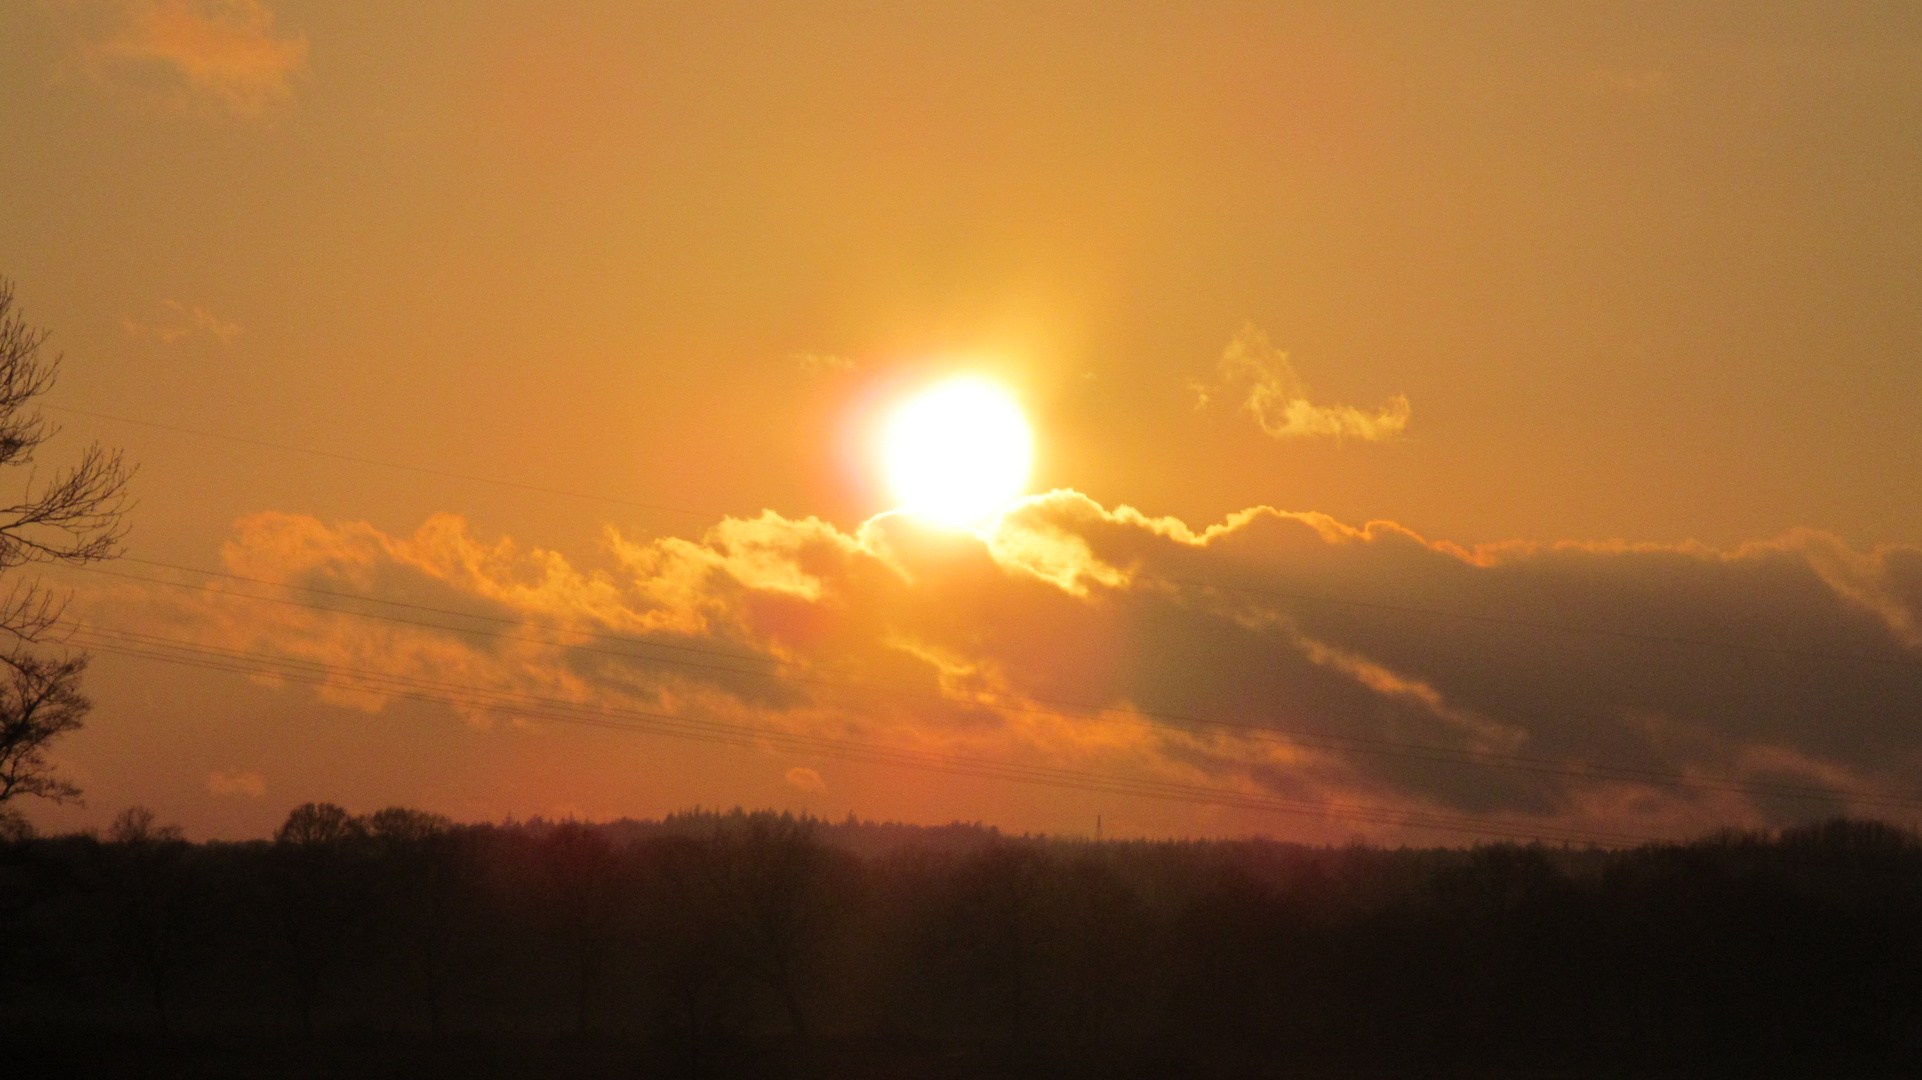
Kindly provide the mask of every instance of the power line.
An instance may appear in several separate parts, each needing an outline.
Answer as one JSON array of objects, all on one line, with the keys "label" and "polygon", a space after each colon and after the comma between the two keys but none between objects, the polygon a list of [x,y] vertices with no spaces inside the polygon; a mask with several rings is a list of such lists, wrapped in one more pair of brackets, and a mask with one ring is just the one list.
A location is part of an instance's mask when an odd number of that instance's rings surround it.
[{"label": "power line", "polygon": [[[1132,572],[1128,580],[1204,590],[1238,593],[1308,603],[1458,620],[1567,634],[1682,647],[1743,652],[1837,662],[1869,664],[1922,670],[1922,660],[1899,656],[1870,656],[1600,627],[1584,627],[1523,618],[1420,607],[1288,591],[1264,587],[1189,580]],[[335,460],[533,492],[620,505],[711,520],[726,514],[584,493],[475,475],[362,457],[65,406],[42,405],[55,411]]]},{"label": "power line", "polygon": [[[1276,726],[1133,708],[1135,715],[1171,723],[1213,728],[1258,741],[1443,764],[1596,780],[1623,780],[1673,788],[1836,802],[1846,801],[1903,809],[1922,809],[1922,799],[1847,790],[1697,776],[1611,765],[1572,766],[1549,758],[1302,731]],[[1085,702],[984,691],[968,697],[882,684],[839,681],[777,671],[757,670],[544,640],[538,637],[478,629],[227,590],[205,590],[216,595],[442,631],[520,641],[629,660],[841,690],[889,694],[1032,715],[1060,715],[1064,709],[1085,720],[1165,730],[1163,726],[1115,716],[1111,707]],[[643,647],[654,647],[779,666],[778,658],[714,650],[369,597],[139,559],[128,560],[148,565],[405,609],[539,629]],[[87,572],[183,589],[198,588],[185,583],[85,566]]]},{"label": "power line", "polygon": [[[764,655],[703,648],[553,624],[385,599],[231,573],[121,555],[116,561],[128,562],[181,572],[402,609],[577,635],[603,640],[766,664],[779,664],[778,659]],[[203,587],[138,575],[111,572],[97,566],[84,566],[78,568],[130,579],[185,588]],[[257,597],[242,593],[218,591],[222,594],[283,603],[279,598]],[[342,610],[316,606],[316,610]]]},{"label": "power line", "polygon": [[[1845,799],[1885,806],[1916,807],[1922,801],[1892,796],[1690,776],[1616,766],[1590,765],[1574,768],[1551,759],[1277,729],[1273,727],[1135,709],[1136,715],[1226,731],[1265,741],[1283,741],[1325,749],[1385,755],[1438,764],[1462,765],[1595,779],[1622,779],[1663,786],[1832,801]],[[1890,665],[1922,669],[1922,663],[1900,658],[1843,654],[1601,628],[1567,626],[1535,620],[1450,611],[1314,595],[1258,587],[1186,580],[1134,573],[1129,581],[1414,615],[1666,645],[1744,651],[1822,660]],[[1020,712],[1047,711],[983,698],[1010,697],[990,692],[968,698],[830,680],[569,645],[516,635],[503,634],[226,591],[233,596],[456,632],[525,640],[652,663],[713,670],[741,676],[781,680],[870,693],[912,693],[922,697]],[[707,518],[720,516],[711,512],[613,498],[373,459],[75,408],[48,405],[57,411],[364,465]],[[520,625],[641,646],[763,664],[780,664],[776,659],[610,635],[340,593],[136,559],[159,567],[462,618]],[[1093,714],[1096,720],[1125,723],[1105,707],[1078,702],[1027,699],[1039,703]],[[121,577],[184,588],[184,584],[116,573]]]},{"label": "power line", "polygon": [[1583,636],[1604,637],[1646,643],[1755,653],[1811,659],[1892,666],[1922,671],[1922,660],[1901,657],[1840,653],[1668,635],[1595,627],[1579,627],[1521,618],[1457,612],[1304,594],[1272,589],[1138,575],[1133,579],[1207,590],[1234,592],[1307,602],[1444,618]]},{"label": "power line", "polygon": [[274,656],[250,650],[228,649],[110,628],[77,625],[76,634],[88,648],[139,659],[253,675],[266,674],[309,685],[328,685],[399,698],[463,706],[507,715],[741,746],[769,746],[788,751],[1074,790],[1092,791],[1468,834],[1626,846],[1656,841],[1653,837],[1558,826],[1512,827],[1472,817],[1374,806],[1336,806],[1280,796],[1225,791],[1197,785],[1037,766],[891,747],[854,740],[798,734],[639,709],[593,706],[514,691],[483,690],[456,684]]},{"label": "power line", "polygon": [[48,410],[287,452],[382,468],[583,500],[607,503],[660,512],[711,519],[724,516],[718,513],[693,510],[608,496],[586,493],[370,458],[215,432],[71,407],[42,404]]}]

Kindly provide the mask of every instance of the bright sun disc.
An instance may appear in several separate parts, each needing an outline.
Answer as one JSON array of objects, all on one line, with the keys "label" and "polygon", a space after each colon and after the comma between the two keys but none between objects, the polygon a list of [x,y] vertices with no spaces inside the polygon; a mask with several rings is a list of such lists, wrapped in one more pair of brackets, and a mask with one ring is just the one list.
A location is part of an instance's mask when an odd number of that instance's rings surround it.
[{"label": "bright sun disc", "polygon": [[993,515],[1025,489],[1032,460],[1033,438],[1025,416],[1008,391],[982,378],[960,377],[935,385],[899,407],[888,423],[883,446],[884,469],[890,488],[905,510],[947,525],[971,525]]}]

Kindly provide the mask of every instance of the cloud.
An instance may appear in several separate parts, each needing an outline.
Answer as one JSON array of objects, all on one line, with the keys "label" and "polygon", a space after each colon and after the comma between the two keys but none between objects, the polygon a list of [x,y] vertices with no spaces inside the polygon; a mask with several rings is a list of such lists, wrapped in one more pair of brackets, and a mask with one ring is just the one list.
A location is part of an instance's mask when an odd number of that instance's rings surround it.
[{"label": "cloud", "polygon": [[792,359],[807,375],[816,376],[840,374],[853,371],[857,365],[851,358],[835,354],[797,353]]},{"label": "cloud", "polygon": [[[1022,501],[981,536],[935,529],[891,513],[846,532],[816,519],[725,519],[699,537],[634,540],[609,532],[604,566],[583,570],[556,553],[475,537],[461,518],[435,516],[410,537],[275,512],[241,519],[223,557],[236,575],[474,615],[433,628],[204,593],[92,596],[103,622],[144,621],[215,646],[411,680],[483,729],[502,720],[467,693],[525,694],[600,709],[645,709],[797,737],[850,739],[912,753],[934,752],[1295,800],[1316,807],[1382,806],[1519,825],[1669,834],[1876,808],[1921,786],[1922,550],[1893,546],[1863,551],[1809,529],[1732,548],[1608,543],[1453,545],[1384,521],[1352,526],[1321,515],[1254,508],[1202,529],[1060,491]],[[328,674],[323,698],[380,711],[398,691]]]},{"label": "cloud", "polygon": [[153,322],[146,322],[129,317],[122,320],[124,329],[130,337],[141,338],[171,343],[197,333],[205,333],[224,344],[229,343],[245,330],[242,326],[222,320],[204,307],[185,305],[173,300],[163,300],[162,305],[170,311],[168,316]]},{"label": "cloud", "polygon": [[1216,395],[1228,396],[1254,417],[1264,432],[1278,439],[1317,437],[1385,442],[1403,433],[1412,412],[1406,398],[1398,395],[1373,414],[1346,405],[1324,406],[1310,402],[1305,383],[1294,370],[1286,354],[1275,348],[1262,330],[1250,324],[1228,344],[1218,364],[1216,383],[1191,383],[1200,407],[1205,407]]},{"label": "cloud", "polygon": [[207,788],[211,794],[226,796],[235,795],[258,798],[265,794],[265,784],[263,778],[256,772],[240,772],[230,773],[216,771],[209,774]]},{"label": "cloud", "polygon": [[804,767],[796,767],[788,770],[785,775],[786,782],[798,790],[808,793],[823,793],[826,789],[826,785],[818,771]]},{"label": "cloud", "polygon": [[305,68],[309,46],[305,36],[277,36],[273,11],[260,0],[132,0],[120,8],[116,27],[109,36],[86,47],[84,54],[90,70],[100,79],[125,88],[170,99],[210,104],[238,117],[257,118],[292,99],[291,79]]}]

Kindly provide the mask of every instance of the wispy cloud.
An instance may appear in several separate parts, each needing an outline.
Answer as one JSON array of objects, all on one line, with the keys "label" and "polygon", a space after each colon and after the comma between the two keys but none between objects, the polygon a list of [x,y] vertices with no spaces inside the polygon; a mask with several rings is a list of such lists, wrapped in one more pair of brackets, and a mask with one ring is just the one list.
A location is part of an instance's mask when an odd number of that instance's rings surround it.
[{"label": "wispy cloud", "polygon": [[275,31],[273,11],[260,0],[132,0],[121,7],[116,27],[107,36],[86,46],[85,57],[91,70],[106,82],[176,100],[207,103],[238,117],[257,118],[292,99],[292,80],[306,65],[309,44],[303,36],[282,36]]},{"label": "wispy cloud", "polygon": [[232,772],[215,771],[208,776],[207,789],[212,794],[226,796],[243,796],[253,798],[259,798],[265,795],[265,782],[258,772]]},{"label": "wispy cloud", "polygon": [[853,371],[857,366],[852,359],[841,355],[806,352],[795,354],[792,359],[805,373],[811,376],[838,374]]},{"label": "wispy cloud", "polygon": [[245,331],[239,324],[225,321],[207,309],[197,305],[186,305],[173,300],[164,300],[161,305],[169,311],[166,316],[154,321],[145,321],[129,317],[121,320],[128,336],[171,343],[202,332],[226,344]]},{"label": "wispy cloud", "polygon": [[1217,366],[1216,382],[1190,384],[1201,408],[1217,397],[1225,397],[1253,416],[1264,432],[1278,439],[1321,437],[1383,442],[1402,434],[1412,413],[1406,397],[1397,395],[1373,413],[1345,405],[1318,405],[1309,400],[1307,387],[1290,362],[1287,354],[1272,346],[1265,332],[1250,324],[1228,344]]},{"label": "wispy cloud", "polygon": [[789,785],[805,793],[817,794],[826,792],[826,784],[817,770],[805,767],[793,767],[786,772],[785,779]]}]

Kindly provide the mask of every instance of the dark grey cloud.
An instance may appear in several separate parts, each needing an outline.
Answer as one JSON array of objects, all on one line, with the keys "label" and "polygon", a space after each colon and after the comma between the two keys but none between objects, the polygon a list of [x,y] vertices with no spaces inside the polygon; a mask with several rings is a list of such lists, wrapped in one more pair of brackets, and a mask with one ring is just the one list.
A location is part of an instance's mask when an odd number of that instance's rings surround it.
[{"label": "dark grey cloud", "polygon": [[[265,614],[204,597],[171,616],[256,648],[413,674],[455,672],[475,685],[607,705],[668,707],[799,731],[1130,773],[1338,804],[1359,802],[1555,825],[1672,831],[1889,808],[1840,793],[1893,797],[1922,789],[1921,552],[1903,547],[1858,551],[1810,530],[1725,551],[1699,545],[1505,544],[1468,549],[1423,538],[1390,522],[1354,528],[1322,516],[1253,509],[1203,531],[1061,491],[1027,500],[979,536],[883,514],[849,534],[817,520],[727,519],[700,538],[634,542],[609,534],[609,565],[583,572],[554,554],[475,540],[457,518],[436,518],[410,539],[280,514],[247,519],[226,553],[231,566],[255,576],[515,619],[533,641],[509,642],[283,608]],[[1786,797],[1784,786],[1838,793],[1832,801]],[[557,625],[601,635],[568,637],[543,631]]]}]

